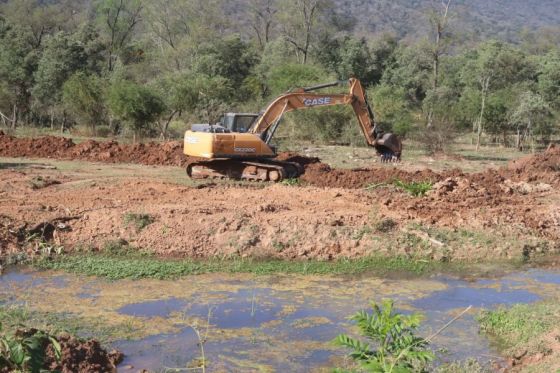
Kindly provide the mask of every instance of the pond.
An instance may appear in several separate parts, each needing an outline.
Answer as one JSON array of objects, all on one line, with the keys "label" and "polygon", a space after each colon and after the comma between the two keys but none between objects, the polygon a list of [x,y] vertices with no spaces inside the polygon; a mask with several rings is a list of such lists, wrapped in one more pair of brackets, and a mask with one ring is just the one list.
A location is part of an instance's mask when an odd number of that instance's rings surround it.
[{"label": "pond", "polygon": [[475,317],[480,308],[494,308],[500,305],[532,302],[559,295],[560,272],[535,269],[505,275],[499,278],[467,279],[440,275],[427,278],[382,278],[362,275],[358,277],[277,275],[263,276],[220,274],[197,275],[171,281],[147,280],[125,280],[115,281],[50,272],[40,272],[22,269],[10,271],[0,277],[0,303],[26,304],[32,310],[78,317],[86,323],[113,331],[111,345],[123,351],[126,357],[121,367],[157,371],[194,366],[201,355],[199,340],[204,340],[203,347],[210,371],[281,371],[299,372],[320,371],[337,366],[343,361],[345,352],[330,342],[340,333],[356,333],[348,317],[361,309],[368,308],[371,301],[379,302],[386,298],[394,299],[397,310],[405,313],[420,312],[425,318],[420,331],[421,336],[431,335],[468,306],[474,308],[436,337],[432,346],[437,349],[438,363],[474,357],[483,363],[501,360],[488,340],[479,333]]}]

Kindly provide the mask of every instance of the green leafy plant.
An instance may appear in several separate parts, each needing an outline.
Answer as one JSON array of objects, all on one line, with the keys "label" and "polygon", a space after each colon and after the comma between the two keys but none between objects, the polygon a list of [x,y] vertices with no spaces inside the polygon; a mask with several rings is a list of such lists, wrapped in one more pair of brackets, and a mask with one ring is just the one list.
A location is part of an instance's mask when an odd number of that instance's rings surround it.
[{"label": "green leafy plant", "polygon": [[400,180],[395,180],[394,185],[406,191],[412,195],[417,197],[426,195],[426,193],[432,189],[433,184],[429,181],[417,182],[404,182]]},{"label": "green leafy plant", "polygon": [[0,325],[0,371],[6,368],[10,371],[18,371],[36,373],[44,371],[42,368],[46,357],[46,347],[49,343],[52,347],[57,361],[60,361],[61,353],[61,347],[57,340],[52,336],[45,332],[32,329],[28,330],[17,330],[13,335],[9,336],[2,333],[1,324]]},{"label": "green leafy plant", "polygon": [[356,322],[361,334],[374,345],[370,347],[369,343],[351,337],[345,334],[341,334],[334,340],[335,344],[351,349],[349,356],[361,366],[366,372],[386,372],[403,373],[415,371],[423,371],[428,362],[434,359],[433,353],[427,349],[428,341],[415,334],[421,322],[420,314],[405,315],[394,312],[392,300],[384,300],[381,306],[375,303],[371,304],[373,312],[369,313],[364,310],[358,312],[350,319]]},{"label": "green leafy plant", "polygon": [[124,222],[128,227],[131,223],[135,227],[137,231],[140,231],[155,221],[154,217],[148,214],[130,213],[131,212],[124,214]]},{"label": "green leafy plant", "polygon": [[299,179],[295,178],[289,178],[287,179],[283,179],[281,183],[285,185],[292,186],[296,186],[300,184],[300,183]]}]

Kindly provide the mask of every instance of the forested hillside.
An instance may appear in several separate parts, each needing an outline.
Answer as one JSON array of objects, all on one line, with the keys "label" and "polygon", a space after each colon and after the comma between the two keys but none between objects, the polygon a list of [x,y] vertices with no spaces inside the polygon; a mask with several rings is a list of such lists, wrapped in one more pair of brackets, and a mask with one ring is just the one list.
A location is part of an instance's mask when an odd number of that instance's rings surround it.
[{"label": "forested hillside", "polygon": [[[493,38],[498,38],[510,41],[521,41],[523,29],[532,30],[560,25],[560,0],[540,0],[536,1],[518,0],[452,0],[451,5],[451,15],[455,22],[454,28],[462,34],[476,39]],[[419,37],[429,30],[428,14],[433,7],[438,5],[441,1],[431,0],[334,0],[338,13],[342,15],[346,14],[356,19],[357,30],[364,35],[385,31],[394,32],[400,36]]]},{"label": "forested hillside", "polygon": [[[544,0],[532,3],[519,0],[505,1],[464,0],[426,1],[413,0],[377,1],[313,0],[81,0],[5,0],[0,2],[0,124],[10,132],[22,126],[109,136],[179,137],[191,122],[215,122],[225,110],[259,111],[272,98],[290,88],[356,76],[366,85],[379,122],[383,127],[425,143],[427,150],[438,150],[455,135],[472,130],[478,142],[486,140],[522,147],[545,144],[557,134],[560,105],[560,37],[554,0]],[[290,114],[281,130],[302,141],[362,143],[349,108],[324,109]]]}]

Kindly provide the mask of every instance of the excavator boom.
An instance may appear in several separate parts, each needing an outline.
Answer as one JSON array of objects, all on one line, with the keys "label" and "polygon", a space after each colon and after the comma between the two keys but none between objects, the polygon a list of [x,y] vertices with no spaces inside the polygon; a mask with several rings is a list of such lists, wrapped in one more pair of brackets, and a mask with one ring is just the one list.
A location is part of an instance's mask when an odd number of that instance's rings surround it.
[{"label": "excavator boom", "polygon": [[[331,87],[342,84],[337,82],[293,90],[278,97],[269,104],[261,115],[254,115],[255,119],[248,128],[236,124],[233,120],[224,120],[221,125],[200,124],[193,125],[193,129],[185,132],[184,153],[190,156],[207,158],[211,160],[190,164],[187,169],[187,173],[194,178],[213,177],[269,181],[275,181],[299,176],[303,171],[299,165],[270,160],[277,155],[270,143],[285,113],[296,110],[338,105],[351,105],[356,115],[362,132],[368,145],[374,147],[383,161],[398,161],[401,155],[402,147],[400,140],[392,133],[383,134],[375,124],[373,112],[368,102],[365,90],[359,80],[353,78],[348,81],[350,87],[349,92],[344,94],[318,93],[318,89]],[[239,116],[246,119],[253,115],[230,113],[229,119]]]},{"label": "excavator boom", "polygon": [[344,105],[351,105],[356,115],[362,132],[366,140],[367,144],[375,148],[384,160],[400,160],[402,145],[396,136],[392,134],[383,134],[376,126],[373,113],[365,91],[359,80],[352,78],[348,82],[350,86],[349,94],[323,94],[312,92],[319,89],[340,85],[344,82],[334,82],[307,88],[303,88],[284,94],[273,101],[255,122],[249,132],[260,136],[263,141],[269,144],[284,114],[291,111],[325,106]]}]

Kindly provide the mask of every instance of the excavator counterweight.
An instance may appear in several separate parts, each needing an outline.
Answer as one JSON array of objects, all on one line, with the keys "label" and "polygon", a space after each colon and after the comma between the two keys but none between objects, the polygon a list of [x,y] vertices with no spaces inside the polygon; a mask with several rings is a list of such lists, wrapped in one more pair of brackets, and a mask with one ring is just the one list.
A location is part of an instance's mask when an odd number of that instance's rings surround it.
[{"label": "excavator counterweight", "polygon": [[356,115],[367,144],[375,148],[382,162],[400,161],[402,145],[396,135],[389,133],[382,133],[375,124],[373,112],[367,100],[366,93],[359,80],[353,78],[348,81],[351,90],[346,94],[322,94],[314,91],[324,88],[340,85],[340,81],[290,91],[273,100],[261,114],[239,113],[226,113],[218,124],[194,124],[191,130],[186,131],[184,139],[184,153],[189,156],[205,158],[209,160],[192,163],[187,167],[187,174],[193,178],[221,178],[277,182],[287,178],[296,178],[304,171],[299,164],[272,160],[276,155],[276,151],[270,144],[284,114],[291,111],[318,107],[340,105],[351,105]]}]

